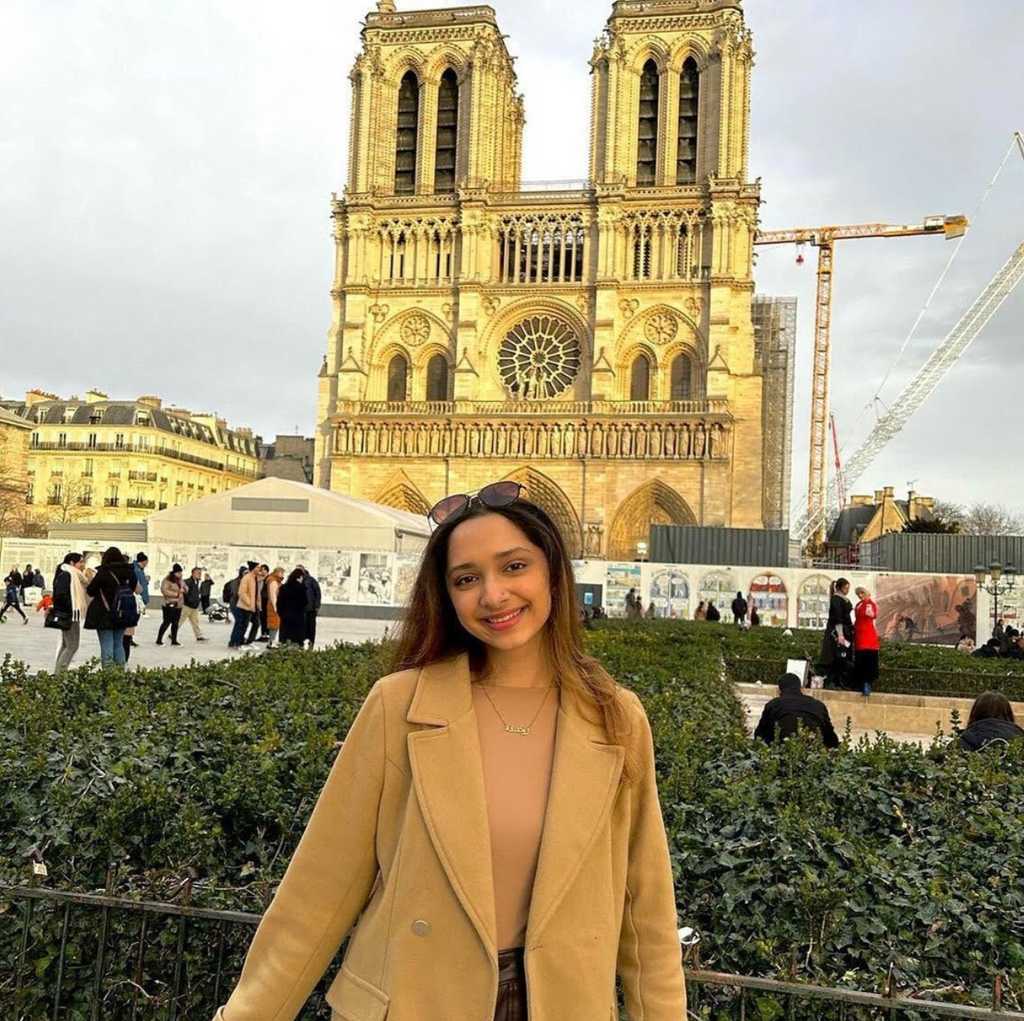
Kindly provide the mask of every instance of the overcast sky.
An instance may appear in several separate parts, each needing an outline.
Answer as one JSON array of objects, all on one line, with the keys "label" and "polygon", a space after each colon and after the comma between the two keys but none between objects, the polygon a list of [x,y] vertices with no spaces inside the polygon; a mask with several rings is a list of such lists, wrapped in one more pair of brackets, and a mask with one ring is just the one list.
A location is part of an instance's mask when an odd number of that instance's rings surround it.
[{"label": "overcast sky", "polygon": [[[196,410],[213,410],[266,436],[314,427],[317,374],[325,348],[333,265],[328,202],[345,183],[350,70],[369,0],[178,0],[4,1],[0,15],[0,391],[8,399],[34,386],[66,396],[95,386],[124,399],[150,392]],[[752,175],[763,179],[765,229],[876,221],[913,222],[930,213],[973,215],[1016,129],[1024,129],[1024,3],[1017,0],[746,0],[758,56],[753,88]],[[866,492],[888,484],[954,500],[1003,502],[1024,511],[1020,475],[1023,285],[908,427],[852,489]],[[833,340],[833,401],[840,437],[852,453],[874,415],[865,411],[945,264],[952,244],[925,238],[846,242],[837,248]],[[516,0],[496,5],[526,96],[525,179],[581,178],[586,174],[589,127],[588,58],[611,7],[607,0]],[[890,402],[1024,237],[1024,161],[1014,153],[917,335],[880,396]],[[793,495],[805,492],[815,251],[797,268],[793,249],[761,250],[757,290],[801,299]]]}]

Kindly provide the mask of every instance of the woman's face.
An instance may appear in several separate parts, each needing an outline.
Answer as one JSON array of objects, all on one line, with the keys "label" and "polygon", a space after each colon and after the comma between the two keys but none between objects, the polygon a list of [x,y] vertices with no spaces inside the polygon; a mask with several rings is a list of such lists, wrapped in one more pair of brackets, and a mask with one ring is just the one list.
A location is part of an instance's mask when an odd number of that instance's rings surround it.
[{"label": "woman's face", "polygon": [[552,610],[550,569],[544,554],[513,522],[498,514],[486,514],[466,521],[455,527],[449,539],[446,581],[448,592],[462,626],[492,650],[504,652],[521,649],[533,644],[540,647],[545,639],[545,627]]}]

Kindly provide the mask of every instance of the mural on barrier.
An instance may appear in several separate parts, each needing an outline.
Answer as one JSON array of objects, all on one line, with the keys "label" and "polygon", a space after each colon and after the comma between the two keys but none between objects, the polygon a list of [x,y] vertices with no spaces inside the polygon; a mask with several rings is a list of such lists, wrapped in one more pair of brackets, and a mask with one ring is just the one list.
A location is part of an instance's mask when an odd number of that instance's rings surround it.
[{"label": "mural on barrier", "polygon": [[878,575],[874,597],[879,609],[877,629],[883,639],[935,644],[954,644],[975,619],[976,581],[972,576]]},{"label": "mural on barrier", "polygon": [[749,608],[756,607],[762,626],[786,626],[788,619],[788,610],[789,598],[785,583],[779,575],[772,573],[757,575],[751,582],[747,599]]},{"label": "mural on barrier", "polygon": [[645,609],[653,602],[655,609],[655,616],[660,618],[689,619],[691,615],[689,606],[690,598],[690,588],[687,576],[678,568],[657,569],[651,579],[649,597],[644,601]]},{"label": "mural on barrier", "polygon": [[[731,620],[731,601],[740,590],[757,609],[763,626],[823,629],[827,620],[830,582],[841,575],[873,592],[880,611],[878,630],[883,639],[954,645],[961,634],[975,634],[977,621],[982,642],[989,638],[993,608],[991,596],[978,588],[972,576],[889,574],[843,569],[778,568],[770,570],[712,565],[675,565],[633,562],[574,561],[577,585],[613,617],[625,617],[625,594],[634,587],[647,609],[653,601],[656,617],[691,619],[699,599],[715,601],[725,621]],[[214,579],[214,595],[218,597],[224,584],[249,560],[289,569],[301,563],[319,579],[325,605],[340,608],[363,606],[400,608],[408,602],[420,560],[418,554],[357,550],[231,546],[154,541],[143,546],[150,555],[149,572],[155,588],[174,562],[207,570]],[[50,578],[69,547],[58,539],[4,539],[0,545],[0,560],[6,565],[34,563]],[[1000,618],[1018,623],[1024,615],[1024,590],[1020,587],[1008,598],[999,599]],[[74,544],[96,566],[106,542]]]}]

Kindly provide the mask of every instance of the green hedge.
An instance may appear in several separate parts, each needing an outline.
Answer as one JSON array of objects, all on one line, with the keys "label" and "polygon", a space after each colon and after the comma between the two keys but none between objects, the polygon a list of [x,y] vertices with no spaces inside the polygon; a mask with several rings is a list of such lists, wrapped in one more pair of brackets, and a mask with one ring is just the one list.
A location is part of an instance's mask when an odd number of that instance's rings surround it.
[{"label": "green hedge", "polygon": [[[587,635],[590,646],[618,679],[641,694],[653,726],[661,795],[676,873],[680,920],[705,932],[703,963],[726,971],[788,976],[795,953],[805,976],[876,990],[894,952],[913,987],[962,986],[964,996],[983,1003],[995,969],[1010,973],[1007,1004],[1018,1002],[1024,972],[1024,748],[971,756],[940,745],[928,752],[883,741],[829,754],[802,740],[779,749],[751,744],[743,730],[744,712],[725,677],[725,649],[779,655],[764,638],[713,625],[612,622]],[[116,892],[167,900],[186,875],[195,875],[193,904],[259,912],[293,850],[341,740],[371,683],[382,671],[380,646],[368,644],[159,671],[74,672],[59,679],[29,673],[8,659],[0,670],[0,881],[22,882],[32,853],[43,851],[51,886],[81,890],[101,889],[111,862],[119,863]],[[45,997],[58,953],[54,926],[33,926],[33,953],[43,962],[38,981],[18,1005],[30,1017],[33,997]],[[210,1007],[212,946],[199,943],[189,950],[190,1018]],[[0,913],[0,975],[11,974],[21,916]],[[87,1017],[90,991],[85,977],[70,1000],[69,1018]],[[0,1016],[16,1016],[3,997],[12,995],[0,976]],[[242,947],[228,947],[228,970],[237,969]],[[168,936],[161,963],[165,970],[177,951]],[[95,945],[95,934],[76,931],[77,946]]]}]

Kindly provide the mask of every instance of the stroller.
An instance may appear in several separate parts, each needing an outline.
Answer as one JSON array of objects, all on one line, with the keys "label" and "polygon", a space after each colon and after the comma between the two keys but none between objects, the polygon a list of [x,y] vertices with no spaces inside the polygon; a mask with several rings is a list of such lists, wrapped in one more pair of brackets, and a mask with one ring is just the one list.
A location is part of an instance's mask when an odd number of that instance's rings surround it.
[{"label": "stroller", "polygon": [[231,618],[230,609],[228,605],[218,600],[214,600],[210,604],[206,612],[209,622],[215,622],[222,621],[226,623],[231,623]]}]

